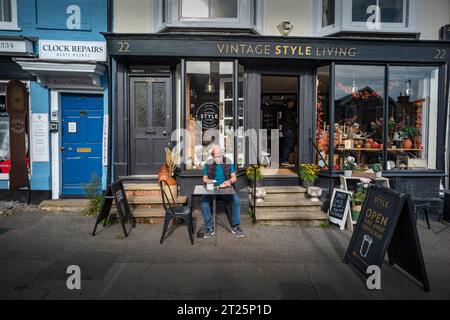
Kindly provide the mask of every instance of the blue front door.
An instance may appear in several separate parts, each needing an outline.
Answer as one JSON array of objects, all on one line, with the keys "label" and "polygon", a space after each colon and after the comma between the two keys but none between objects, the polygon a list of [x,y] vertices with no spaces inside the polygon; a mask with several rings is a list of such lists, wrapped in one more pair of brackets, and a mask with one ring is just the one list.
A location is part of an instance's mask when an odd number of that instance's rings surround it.
[{"label": "blue front door", "polygon": [[62,159],[62,191],[63,195],[85,195],[84,187],[92,181],[93,176],[97,176],[99,183],[99,188],[101,188],[102,174],[102,158],[103,96],[97,95],[62,94],[61,98],[62,118],[62,145],[61,149]]}]

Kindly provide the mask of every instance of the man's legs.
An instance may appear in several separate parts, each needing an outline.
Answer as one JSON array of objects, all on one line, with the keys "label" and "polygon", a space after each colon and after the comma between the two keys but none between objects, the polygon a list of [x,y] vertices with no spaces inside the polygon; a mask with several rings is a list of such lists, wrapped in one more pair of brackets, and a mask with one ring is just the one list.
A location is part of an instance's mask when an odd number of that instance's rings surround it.
[{"label": "man's legs", "polygon": [[218,196],[217,199],[218,200],[233,204],[232,205],[232,210],[231,223],[232,227],[239,225],[240,225],[240,199],[239,197],[236,193],[235,195],[225,196]]},{"label": "man's legs", "polygon": [[201,199],[201,208],[204,221],[205,224],[207,228],[209,228],[211,231],[213,228],[213,222],[211,214],[211,201],[214,199],[210,196],[202,196]]},{"label": "man's legs", "polygon": [[283,142],[282,162],[283,163],[287,163],[289,160],[290,151],[291,151],[293,144],[293,131],[291,130],[287,130],[283,132],[284,141]]}]

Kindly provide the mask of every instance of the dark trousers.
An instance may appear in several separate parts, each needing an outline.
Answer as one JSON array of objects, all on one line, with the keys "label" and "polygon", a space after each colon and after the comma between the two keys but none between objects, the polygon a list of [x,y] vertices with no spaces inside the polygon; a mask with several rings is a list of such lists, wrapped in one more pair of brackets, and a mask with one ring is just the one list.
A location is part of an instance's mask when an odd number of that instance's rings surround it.
[{"label": "dark trousers", "polygon": [[282,156],[281,161],[284,162],[288,162],[290,153],[293,147],[294,141],[294,131],[292,130],[284,130],[283,133],[283,139],[284,137],[283,144]]}]

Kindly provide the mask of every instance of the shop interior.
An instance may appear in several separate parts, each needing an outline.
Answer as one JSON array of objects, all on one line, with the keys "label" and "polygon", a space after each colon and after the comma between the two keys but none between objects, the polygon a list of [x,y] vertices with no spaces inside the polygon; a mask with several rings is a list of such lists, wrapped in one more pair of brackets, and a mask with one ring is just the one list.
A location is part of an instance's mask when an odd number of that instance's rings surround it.
[{"label": "shop interior", "polygon": [[[267,130],[267,139],[262,139],[262,164],[265,168],[263,174],[267,176],[270,175],[295,175],[298,167],[298,100],[298,89],[299,81],[298,77],[292,76],[282,76],[264,75],[261,80],[261,129]],[[278,146],[272,145],[272,130],[279,130],[279,141]]]}]

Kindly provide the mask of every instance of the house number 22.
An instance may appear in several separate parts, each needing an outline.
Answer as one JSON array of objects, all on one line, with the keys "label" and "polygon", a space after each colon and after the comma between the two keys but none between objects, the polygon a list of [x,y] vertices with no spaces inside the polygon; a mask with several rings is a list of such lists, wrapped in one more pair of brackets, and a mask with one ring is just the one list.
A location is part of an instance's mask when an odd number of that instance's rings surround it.
[{"label": "house number 22", "polygon": [[446,53],[447,53],[446,49],[438,49],[436,50],[435,59],[445,59],[446,57]]},{"label": "house number 22", "polygon": [[118,51],[122,53],[123,52],[130,52],[129,49],[130,46],[128,42],[118,42],[119,47]]}]

